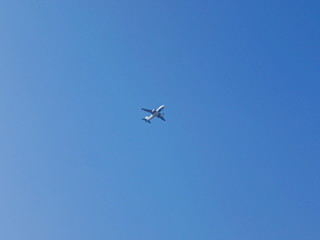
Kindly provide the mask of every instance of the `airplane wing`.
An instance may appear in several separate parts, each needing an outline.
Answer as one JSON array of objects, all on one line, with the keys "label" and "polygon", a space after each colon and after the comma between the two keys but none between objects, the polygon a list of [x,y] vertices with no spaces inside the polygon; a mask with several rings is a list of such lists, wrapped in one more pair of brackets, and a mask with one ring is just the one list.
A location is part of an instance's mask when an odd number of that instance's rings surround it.
[{"label": "airplane wing", "polygon": [[162,116],[159,117],[159,118],[164,121],[166,121],[164,117]]},{"label": "airplane wing", "polygon": [[147,112],[152,113],[152,110],[148,109],[142,108],[140,109],[143,110]]}]

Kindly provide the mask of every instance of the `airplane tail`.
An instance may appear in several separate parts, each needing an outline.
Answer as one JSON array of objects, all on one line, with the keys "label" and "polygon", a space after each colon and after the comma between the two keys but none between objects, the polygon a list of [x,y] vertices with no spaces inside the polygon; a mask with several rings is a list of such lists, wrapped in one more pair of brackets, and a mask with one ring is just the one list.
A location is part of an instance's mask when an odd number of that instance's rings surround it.
[{"label": "airplane tail", "polygon": [[146,122],[151,123],[151,121],[146,119],[147,118],[142,118],[142,120],[144,120]]}]

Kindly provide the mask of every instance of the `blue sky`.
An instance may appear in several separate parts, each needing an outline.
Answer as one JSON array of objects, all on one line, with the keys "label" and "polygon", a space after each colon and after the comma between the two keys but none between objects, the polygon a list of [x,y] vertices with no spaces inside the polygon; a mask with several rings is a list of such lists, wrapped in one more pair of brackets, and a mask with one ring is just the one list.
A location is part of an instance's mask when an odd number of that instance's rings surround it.
[{"label": "blue sky", "polygon": [[[0,239],[12,240],[17,239],[113,239],[117,240],[178,239],[262,240],[266,239],[320,239],[320,233],[320,142],[319,79],[320,5],[319,1],[184,1],[69,1],[25,1],[0,1],[0,113]],[[139,107],[154,108],[164,103],[166,122],[155,119],[151,125],[139,120],[146,115]]]}]

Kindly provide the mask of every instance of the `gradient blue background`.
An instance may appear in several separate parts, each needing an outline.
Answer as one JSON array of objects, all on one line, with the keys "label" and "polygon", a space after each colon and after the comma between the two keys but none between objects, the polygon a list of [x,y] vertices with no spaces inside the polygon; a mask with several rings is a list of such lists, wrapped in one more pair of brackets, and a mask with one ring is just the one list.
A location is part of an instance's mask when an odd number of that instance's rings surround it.
[{"label": "gradient blue background", "polygon": [[[182,239],[225,240],[320,239],[320,95],[320,48],[320,1],[253,0],[235,1],[121,0],[105,1],[9,0],[0,3],[0,239],[64,240],[75,239],[145,240]],[[165,103],[166,123],[156,119],[149,125],[139,119],[147,115],[139,107],[153,108]]]}]

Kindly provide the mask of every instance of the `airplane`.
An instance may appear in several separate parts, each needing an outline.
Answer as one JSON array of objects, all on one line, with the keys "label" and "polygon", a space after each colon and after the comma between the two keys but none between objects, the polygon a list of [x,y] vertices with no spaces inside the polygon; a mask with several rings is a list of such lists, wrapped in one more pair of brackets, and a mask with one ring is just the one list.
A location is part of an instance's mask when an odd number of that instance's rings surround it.
[{"label": "airplane", "polygon": [[160,112],[164,109],[165,105],[162,105],[156,109],[151,109],[153,110],[142,108],[141,109],[147,112],[151,113],[151,115],[149,116],[147,116],[141,119],[144,120],[146,122],[151,123],[151,121],[150,120],[155,117],[157,117],[164,121],[166,121],[163,116],[165,114]]}]

